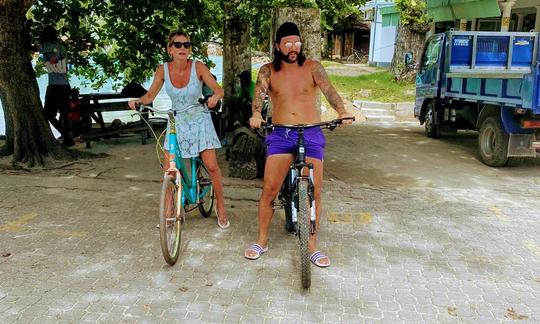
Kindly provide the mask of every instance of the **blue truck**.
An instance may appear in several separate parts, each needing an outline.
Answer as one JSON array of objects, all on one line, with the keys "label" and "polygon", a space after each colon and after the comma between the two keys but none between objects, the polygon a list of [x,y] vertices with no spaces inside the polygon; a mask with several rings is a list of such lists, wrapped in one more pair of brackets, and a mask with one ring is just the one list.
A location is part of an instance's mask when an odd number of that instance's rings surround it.
[{"label": "blue truck", "polygon": [[481,161],[489,166],[498,167],[518,163],[528,157],[535,157],[540,148],[540,37],[540,33],[450,31],[433,35],[427,39],[416,78],[416,97],[414,114],[425,127],[425,134],[429,137],[434,138],[453,133],[460,129],[470,129],[479,131],[478,142]]}]

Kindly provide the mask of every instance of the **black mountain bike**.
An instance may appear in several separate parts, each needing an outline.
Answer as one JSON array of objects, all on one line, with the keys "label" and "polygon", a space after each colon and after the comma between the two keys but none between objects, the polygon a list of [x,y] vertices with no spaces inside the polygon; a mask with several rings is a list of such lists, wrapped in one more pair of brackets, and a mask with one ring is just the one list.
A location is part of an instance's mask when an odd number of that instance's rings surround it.
[{"label": "black mountain bike", "polygon": [[[309,288],[311,284],[311,269],[310,256],[308,246],[309,236],[316,234],[316,224],[315,203],[313,173],[313,163],[306,163],[305,155],[304,136],[304,130],[308,128],[318,127],[322,127],[333,131],[344,120],[350,119],[355,120],[354,116],[349,118],[337,119],[330,121],[311,124],[299,124],[295,125],[277,124],[266,124],[261,127],[262,130],[270,131],[275,127],[281,127],[298,130],[298,138],[296,148],[295,159],[291,164],[290,169],[282,185],[278,198],[285,211],[285,227],[288,232],[293,233],[299,237],[300,249],[301,279],[303,288]],[[256,131],[262,137],[266,132],[262,132]],[[308,169],[307,175],[303,172],[304,168]]]}]

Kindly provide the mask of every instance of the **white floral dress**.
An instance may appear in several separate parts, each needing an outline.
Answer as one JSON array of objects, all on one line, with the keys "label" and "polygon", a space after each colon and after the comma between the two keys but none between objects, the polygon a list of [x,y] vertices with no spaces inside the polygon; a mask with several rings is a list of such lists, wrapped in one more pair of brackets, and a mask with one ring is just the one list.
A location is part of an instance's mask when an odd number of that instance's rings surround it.
[{"label": "white floral dress", "polygon": [[[172,110],[176,112],[175,120],[176,124],[177,140],[180,151],[183,158],[197,157],[203,150],[220,148],[221,144],[214,128],[210,114],[208,110],[198,102],[202,95],[202,82],[198,79],[196,71],[196,61],[193,60],[188,85],[182,88],[175,87],[171,82],[167,63],[164,64],[165,88],[172,102]],[[169,130],[168,126],[165,139],[164,148],[168,150]]]}]

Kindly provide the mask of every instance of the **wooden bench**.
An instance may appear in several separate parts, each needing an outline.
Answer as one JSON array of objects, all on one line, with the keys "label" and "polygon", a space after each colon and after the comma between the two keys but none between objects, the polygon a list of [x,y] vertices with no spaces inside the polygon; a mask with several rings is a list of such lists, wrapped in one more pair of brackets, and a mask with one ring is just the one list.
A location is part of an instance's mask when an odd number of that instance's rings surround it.
[{"label": "wooden bench", "polygon": [[[83,128],[82,133],[82,138],[86,143],[86,148],[91,148],[91,141],[102,138],[106,138],[128,133],[140,133],[141,137],[141,143],[145,144],[150,135],[149,128],[143,119],[148,123],[148,112],[143,112],[142,117],[138,122],[130,122],[118,128],[107,126],[103,118],[102,112],[127,111],[132,111],[128,106],[128,101],[132,98],[118,93],[89,93],[80,95],[82,104],[81,111]],[[99,128],[93,127],[94,122],[98,124]]]}]

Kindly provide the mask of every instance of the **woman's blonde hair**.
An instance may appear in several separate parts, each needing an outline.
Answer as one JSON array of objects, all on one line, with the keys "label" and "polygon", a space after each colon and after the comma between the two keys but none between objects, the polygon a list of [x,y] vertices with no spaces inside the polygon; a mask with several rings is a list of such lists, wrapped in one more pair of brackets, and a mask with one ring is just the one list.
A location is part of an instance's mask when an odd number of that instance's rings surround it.
[{"label": "woman's blonde hair", "polygon": [[168,39],[167,45],[168,47],[172,46],[174,39],[178,36],[185,36],[188,40],[189,42],[190,38],[189,35],[184,31],[180,30],[177,30],[173,31],[169,34]]}]

